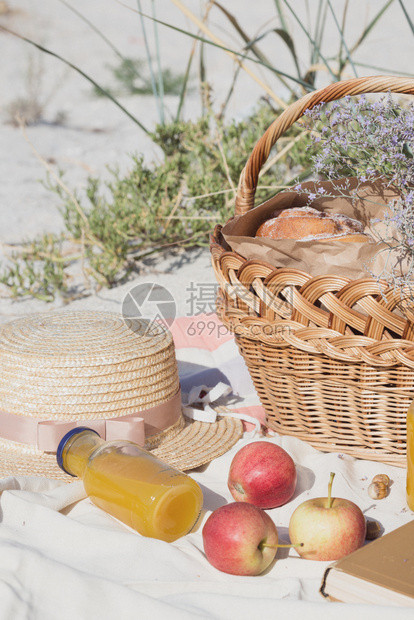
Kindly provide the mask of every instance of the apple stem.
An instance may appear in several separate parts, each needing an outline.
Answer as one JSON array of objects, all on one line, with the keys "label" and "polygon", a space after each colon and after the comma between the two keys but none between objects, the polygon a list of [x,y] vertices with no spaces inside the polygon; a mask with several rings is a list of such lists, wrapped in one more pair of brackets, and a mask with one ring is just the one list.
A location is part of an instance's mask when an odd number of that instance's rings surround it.
[{"label": "apple stem", "polygon": [[332,502],[333,500],[331,495],[332,491],[332,487],[334,476],[335,478],[335,473],[331,472],[330,475],[330,480],[328,486],[328,503],[327,507],[329,510],[332,506]]},{"label": "apple stem", "polygon": [[261,548],[265,547],[274,548],[283,548],[300,547],[304,546],[304,543],[290,544],[282,544],[272,545],[264,543],[260,544]]}]

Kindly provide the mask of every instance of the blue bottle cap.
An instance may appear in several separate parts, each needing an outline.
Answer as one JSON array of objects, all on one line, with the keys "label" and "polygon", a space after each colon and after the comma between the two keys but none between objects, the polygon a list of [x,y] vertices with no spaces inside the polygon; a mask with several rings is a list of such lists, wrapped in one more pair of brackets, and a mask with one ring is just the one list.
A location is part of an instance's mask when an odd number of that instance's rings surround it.
[{"label": "blue bottle cap", "polygon": [[66,433],[60,441],[57,450],[56,457],[58,466],[66,473],[74,477],[75,475],[66,470],[63,464],[63,460],[62,456],[64,448],[69,439],[75,435],[85,431],[89,431],[95,433],[99,436],[98,432],[88,427],[75,427]]}]

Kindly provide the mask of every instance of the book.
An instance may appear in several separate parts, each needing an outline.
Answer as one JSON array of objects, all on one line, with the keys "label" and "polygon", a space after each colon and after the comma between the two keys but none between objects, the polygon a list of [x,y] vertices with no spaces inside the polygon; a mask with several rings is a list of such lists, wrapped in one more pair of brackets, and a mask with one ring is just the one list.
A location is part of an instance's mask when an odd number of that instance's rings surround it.
[{"label": "book", "polygon": [[414,607],[414,519],[404,525],[372,541],[345,557],[335,562],[326,569],[321,585],[320,592],[324,597],[330,600],[351,603],[363,603],[383,605],[390,605]]}]

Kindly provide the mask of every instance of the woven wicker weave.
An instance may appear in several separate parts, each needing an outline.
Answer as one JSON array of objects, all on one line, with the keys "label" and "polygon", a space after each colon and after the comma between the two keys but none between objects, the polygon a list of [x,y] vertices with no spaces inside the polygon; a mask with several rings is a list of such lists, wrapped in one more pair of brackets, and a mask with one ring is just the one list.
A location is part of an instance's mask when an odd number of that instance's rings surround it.
[{"label": "woven wicker weave", "polygon": [[[221,234],[221,226],[217,226],[211,238],[210,247],[213,265],[220,288],[217,305],[217,312],[222,321],[233,331],[240,351],[245,360],[266,413],[268,426],[280,434],[296,436],[323,451],[333,451],[400,466],[406,466],[406,411],[414,395],[414,320],[409,301],[402,301],[401,292],[388,291],[371,278],[352,281],[340,275],[322,275],[315,277],[295,269],[279,268],[257,260],[246,260],[229,249]],[[309,94],[294,103],[277,118],[257,143],[240,177],[234,214],[242,215],[252,208],[260,171],[277,139],[309,109],[321,102],[328,102],[350,95],[384,92],[414,94],[414,80],[395,77],[370,77],[340,82]]]}]

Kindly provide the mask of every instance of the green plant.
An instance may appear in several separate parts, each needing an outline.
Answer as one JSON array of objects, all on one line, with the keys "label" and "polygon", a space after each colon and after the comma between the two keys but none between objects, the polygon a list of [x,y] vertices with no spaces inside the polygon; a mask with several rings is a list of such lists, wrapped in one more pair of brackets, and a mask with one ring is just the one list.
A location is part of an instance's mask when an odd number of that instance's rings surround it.
[{"label": "green plant", "polygon": [[[130,173],[122,176],[117,169],[111,169],[111,180],[103,186],[98,178],[89,178],[86,189],[86,197],[83,201],[49,174],[48,187],[59,194],[62,204],[61,208],[66,228],[65,240],[84,260],[84,271],[92,281],[112,287],[139,267],[140,260],[149,255],[176,246],[187,248],[209,245],[209,234],[216,223],[226,221],[233,213],[235,192],[240,172],[259,135],[263,133],[274,117],[274,109],[267,103],[262,103],[251,117],[239,122],[218,120],[211,114],[194,122],[177,121],[167,125],[159,125],[150,137],[164,150],[164,161],[156,165],[147,165],[140,155],[132,157]],[[27,245],[19,260],[15,255],[13,267],[4,270],[0,281],[9,287],[14,295],[31,294],[53,296],[59,293],[67,295],[65,273],[75,258],[73,254],[63,259],[57,240],[45,250],[45,239]],[[272,159],[262,175],[257,194],[258,200],[264,200],[284,186],[292,170],[303,172],[303,157],[307,147],[313,148],[308,131],[299,126],[291,129],[277,147]],[[42,254],[34,248],[42,248],[45,262],[40,276]],[[28,271],[32,261],[37,262],[37,270]],[[38,273],[39,287],[35,288],[33,279]],[[56,260],[55,271],[50,271],[54,256]]]},{"label": "green plant", "polygon": [[[148,166],[140,155],[133,155],[131,171],[125,176],[113,168],[110,182],[104,184],[97,178],[89,178],[86,188],[86,197],[83,201],[49,170],[48,187],[59,194],[66,228],[64,239],[39,239],[25,245],[21,253],[11,257],[11,264],[3,269],[0,280],[15,295],[32,294],[50,299],[57,294],[68,295],[68,270],[73,261],[81,257],[84,275],[92,281],[111,286],[121,281],[137,268],[144,257],[174,246],[189,247],[207,245],[209,233],[216,222],[226,221],[233,212],[235,193],[240,173],[256,141],[277,114],[289,104],[276,93],[281,83],[289,92],[289,100],[315,89],[320,74],[329,75],[331,81],[340,80],[350,67],[356,76],[359,65],[352,57],[394,2],[385,0],[367,25],[351,45],[345,36],[346,17],[350,0],[345,0],[342,16],[337,15],[332,0],[319,0],[314,10],[305,2],[305,18],[295,13],[288,0],[275,0],[277,27],[262,26],[254,35],[245,32],[236,16],[215,0],[204,3],[202,19],[197,18],[180,0],[171,0],[197,27],[196,33],[180,29],[159,19],[156,14],[156,3],[151,0],[152,15],[144,15],[139,0],[137,6],[147,53],[147,69],[144,80],[136,78],[142,67],[137,62],[122,55],[106,36],[65,0],[60,0],[110,46],[118,59],[114,75],[117,84],[137,96],[152,91],[159,116],[159,125],[153,130],[149,129],[116,99],[121,91],[103,87],[81,69],[52,51],[21,35],[8,31],[45,53],[52,55],[79,73],[123,112],[163,150],[164,162]],[[262,171],[256,200],[264,200],[296,179],[308,176],[310,156],[317,153],[318,145],[310,143],[310,131],[303,126],[296,126],[278,140],[274,153]],[[225,113],[239,75],[243,70],[262,87],[267,99],[250,117],[241,122],[227,121]],[[227,93],[221,93],[222,101],[218,111],[213,112],[210,97],[212,86],[208,81],[208,69],[204,55],[204,49],[212,44],[235,60],[235,70]],[[170,28],[194,40],[184,72],[175,79],[162,64],[157,26]],[[194,123],[182,120],[183,106],[197,50],[199,58],[202,117]],[[271,37],[283,40],[293,61],[293,69],[286,71],[262,52],[261,42]],[[230,48],[207,25],[212,9],[221,13],[237,38]],[[338,51],[334,57],[326,57],[324,37],[329,15],[338,31]],[[309,42],[310,54],[307,62],[298,56],[298,49],[287,16],[294,20]],[[174,122],[167,122],[164,107],[164,94],[169,91],[179,94]],[[149,21],[154,24],[155,52],[151,53],[145,24]],[[399,8],[414,31],[403,2],[399,0]],[[63,256],[62,243],[76,250]],[[399,73],[394,71],[375,67],[383,73]]]},{"label": "green plant", "polygon": [[[140,59],[126,58],[122,58],[116,66],[111,67],[112,76],[116,84],[115,88],[108,86],[105,87],[105,92],[100,88],[94,86],[94,92],[96,96],[105,97],[106,93],[110,93],[113,97],[125,95],[153,95],[153,90],[151,80],[145,73],[146,62]],[[179,95],[183,87],[185,76],[181,74],[175,74],[168,68],[162,70],[163,92],[170,95]]]},{"label": "green plant", "polygon": [[[291,92],[292,98],[297,98],[299,94],[313,90],[317,85],[317,75],[328,73],[332,82],[342,79],[349,64],[356,76],[358,66],[369,67],[369,65],[358,63],[353,59],[353,55],[360,47],[395,0],[386,0],[363,29],[352,45],[347,45],[345,34],[347,16],[350,0],[346,0],[343,6],[342,15],[338,16],[330,0],[315,0],[311,7],[306,0],[303,7],[304,17],[295,12],[288,0],[274,0],[279,27],[261,27],[256,35],[251,36],[242,28],[236,16],[232,14],[217,0],[210,0],[209,6],[218,9],[240,38],[241,50],[231,49],[221,40],[180,0],[171,0],[201,31],[205,37],[183,30],[149,15],[145,17],[194,39],[201,41],[203,45],[210,45],[221,48],[226,53],[232,56],[238,65],[235,71],[236,80],[240,67],[249,73],[264,89],[266,93],[280,105],[280,99],[272,88],[268,86],[246,65],[252,63],[259,66]],[[280,65],[279,55],[277,63],[269,58],[260,48],[260,43],[270,36],[282,38],[293,61],[294,69],[287,72]],[[331,16],[333,22],[338,31],[339,44],[337,53],[332,57],[327,57],[324,52],[325,43],[324,38],[328,16]],[[299,57],[298,46],[295,41],[293,33],[288,25],[287,14],[291,17],[309,42],[310,55],[307,61]],[[396,71],[375,67],[385,73],[400,73]],[[404,10],[405,17],[409,20],[408,13]],[[301,71],[301,65],[306,67]],[[233,82],[230,91],[234,88]]]},{"label": "green plant", "polygon": [[[49,93],[45,93],[44,82],[44,56],[39,52],[28,57],[24,78],[24,89],[23,94],[13,99],[5,106],[6,118],[6,122],[16,127],[23,121],[27,125],[34,125],[41,122],[45,117],[45,113],[59,85],[58,83],[54,83],[53,88],[49,89]],[[59,111],[53,120],[54,123],[59,124],[63,123],[65,119],[65,112]]]},{"label": "green plant", "polygon": [[45,234],[32,241],[25,244],[20,252],[13,251],[8,258],[8,264],[4,266],[0,272],[0,283],[6,285],[12,297],[17,298],[29,296],[45,301],[52,301],[57,294],[68,295],[68,276],[66,270],[72,260],[64,258],[63,251],[64,237],[50,234]]},{"label": "green plant", "polygon": [[[288,105],[275,91],[281,84],[289,90],[291,97],[295,98],[316,88],[318,74],[329,74],[331,81],[341,80],[349,65],[356,76],[358,66],[368,67],[384,73],[401,74],[397,71],[356,62],[352,57],[374,29],[378,22],[393,4],[394,0],[385,1],[352,44],[347,44],[345,35],[347,12],[351,0],[345,0],[341,17],[337,15],[331,0],[318,0],[317,9],[312,11],[305,1],[306,24],[302,15],[295,13],[288,0],[275,0],[277,27],[261,27],[255,36],[245,32],[234,15],[216,0],[205,1],[203,18],[201,20],[179,0],[171,0],[197,27],[197,33],[184,30],[160,20],[156,14],[156,3],[151,0],[152,15],[144,15],[140,0],[137,0],[137,9],[129,9],[140,15],[142,31],[146,46],[149,76],[146,80],[145,90],[151,87],[159,114],[159,121],[162,125],[166,118],[163,98],[172,73],[161,67],[161,57],[157,25],[167,27],[193,39],[194,43],[184,72],[179,77],[182,85],[175,118],[179,120],[183,107],[183,102],[188,90],[188,82],[197,44],[200,52],[201,90],[208,80],[208,70],[205,65],[203,51],[205,46],[216,46],[235,60],[236,66],[228,93],[224,97],[220,114],[224,114],[240,72],[245,70],[262,88],[264,93],[280,107]],[[0,25],[5,30],[32,45],[44,53],[52,55],[76,71],[92,84],[95,90],[103,94],[144,131],[149,132],[145,125],[126,109],[117,98],[117,94],[99,84],[81,69],[59,55],[36,42]],[[283,40],[293,60],[294,70],[286,70],[265,55],[260,48],[260,41],[275,36]],[[239,50],[236,43],[231,49],[207,25],[209,14],[214,9],[220,11],[240,39]],[[65,0],[59,0],[93,29],[113,51],[120,61],[119,68],[123,76],[121,80],[131,81],[134,70],[134,62],[122,55],[109,39],[91,22]],[[328,16],[332,18],[335,26],[338,30],[338,53],[333,57],[327,57],[324,52],[324,37]],[[301,34],[309,40],[310,54],[308,61],[303,61],[299,56],[293,33],[288,26],[287,14],[300,26]],[[154,25],[156,62],[153,63],[146,32],[145,20],[152,21]],[[273,87],[254,70],[258,66],[271,80],[276,79],[276,83]],[[399,0],[400,10],[412,28],[410,19],[402,1]],[[306,67],[301,71],[301,65]]]}]

